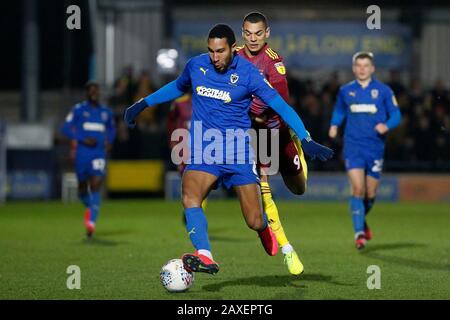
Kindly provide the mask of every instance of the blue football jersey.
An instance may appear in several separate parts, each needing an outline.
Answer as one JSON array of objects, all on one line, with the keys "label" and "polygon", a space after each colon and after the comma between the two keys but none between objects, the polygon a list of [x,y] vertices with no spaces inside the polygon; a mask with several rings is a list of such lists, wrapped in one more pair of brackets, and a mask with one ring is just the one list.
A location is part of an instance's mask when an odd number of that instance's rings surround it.
[{"label": "blue football jersey", "polygon": [[[199,139],[200,130],[204,131],[210,129],[219,130],[224,138],[224,148],[227,129],[239,129],[246,130],[251,128],[251,120],[249,116],[249,109],[251,104],[252,96],[256,96],[267,103],[273,99],[279,94],[271,86],[255,66],[242,57],[235,55],[226,71],[222,73],[216,71],[210,59],[208,54],[202,54],[189,60],[184,70],[176,82],[178,89],[185,92],[191,89],[192,93],[192,115],[190,132],[192,141]],[[200,145],[194,144],[194,152],[191,156],[193,162],[198,163],[193,157],[195,153],[203,150],[206,146],[202,143],[202,150],[198,150]],[[239,152],[235,152],[234,158],[240,158]],[[201,127],[197,124],[201,122]]]},{"label": "blue football jersey", "polygon": [[[63,126],[63,133],[71,139],[77,140],[77,157],[84,156],[92,156],[105,157],[105,142],[107,141],[112,144],[116,133],[113,114],[110,108],[100,105],[96,107],[91,106],[86,100],[74,106],[66,118],[66,120]],[[97,139],[97,144],[93,147],[84,145],[81,141],[91,137]]]},{"label": "blue football jersey", "polygon": [[345,118],[344,141],[346,147],[352,146],[358,146],[371,149],[384,149],[385,135],[381,135],[375,130],[375,126],[379,123],[386,123],[392,113],[398,109],[398,105],[393,92],[390,87],[374,78],[372,78],[367,87],[363,88],[356,80],[350,82],[342,86],[339,91],[334,109],[331,125],[341,125]]}]

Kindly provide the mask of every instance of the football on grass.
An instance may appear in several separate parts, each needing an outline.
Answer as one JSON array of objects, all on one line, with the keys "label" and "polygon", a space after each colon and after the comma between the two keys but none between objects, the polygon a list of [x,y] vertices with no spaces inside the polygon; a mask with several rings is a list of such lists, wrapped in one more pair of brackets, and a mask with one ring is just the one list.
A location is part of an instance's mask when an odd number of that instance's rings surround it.
[{"label": "football on grass", "polygon": [[163,286],[170,292],[182,292],[188,290],[192,285],[194,281],[194,273],[189,271],[185,269],[183,263],[181,259],[172,259],[165,264],[161,269],[160,274],[160,281]]}]

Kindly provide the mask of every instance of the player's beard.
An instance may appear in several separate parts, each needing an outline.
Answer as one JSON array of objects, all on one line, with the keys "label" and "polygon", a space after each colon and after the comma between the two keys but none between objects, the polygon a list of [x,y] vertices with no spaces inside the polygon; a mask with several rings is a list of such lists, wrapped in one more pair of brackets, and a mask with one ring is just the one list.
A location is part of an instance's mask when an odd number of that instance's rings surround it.
[{"label": "player's beard", "polygon": [[216,63],[215,65],[214,62],[212,62],[216,70],[217,71],[222,73],[226,71],[231,63],[232,57],[234,56],[230,56],[224,63],[225,64],[220,65],[220,68],[216,67]]},{"label": "player's beard", "polygon": [[219,67],[214,64],[214,66],[217,72],[222,72],[226,69],[226,65],[220,65]]}]

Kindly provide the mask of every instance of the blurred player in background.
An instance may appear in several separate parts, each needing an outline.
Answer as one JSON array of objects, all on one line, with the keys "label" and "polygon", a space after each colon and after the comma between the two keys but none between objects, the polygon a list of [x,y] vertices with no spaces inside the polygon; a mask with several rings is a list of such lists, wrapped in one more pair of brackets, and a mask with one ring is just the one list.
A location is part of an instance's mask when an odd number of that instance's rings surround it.
[{"label": "blurred player in background", "polygon": [[[236,44],[234,32],[228,25],[219,24],[211,29],[208,36],[208,54],[203,54],[190,59],[179,78],[167,84],[154,93],[132,105],[124,112],[124,120],[132,127],[136,125],[134,121],[138,114],[148,107],[180,97],[186,92],[192,92],[192,123],[199,122],[202,132],[210,129],[220,132],[225,138],[227,130],[239,130],[244,132],[251,128],[251,121],[248,113],[252,95],[258,96],[268,103],[293,129],[301,137],[305,152],[324,161],[334,155],[332,150],[313,141],[307,132],[301,120],[295,112],[270,85],[254,66],[243,58],[235,54]],[[261,191],[249,140],[244,138],[245,150],[232,149],[232,160],[226,155],[227,161],[210,162],[211,158],[205,158],[205,149],[210,145],[198,140],[198,134],[194,132],[196,126],[191,124],[191,151],[191,163],[187,165],[182,180],[182,200],[185,211],[187,232],[196,251],[192,254],[185,254],[181,257],[186,268],[195,272],[218,273],[219,265],[213,260],[208,233],[208,223],[201,204],[218,180],[228,188],[234,187],[239,199],[243,215],[248,227],[257,232],[268,255],[276,255],[278,248],[277,240],[269,225],[261,204]],[[240,154],[244,152],[245,162],[239,163]],[[200,161],[194,157],[197,152],[202,155]]]},{"label": "blurred player in background", "polygon": [[[305,192],[307,179],[307,166],[299,140],[277,113],[272,110],[267,104],[255,96],[249,109],[252,120],[252,125],[258,133],[260,129],[279,129],[280,172],[287,187],[295,194],[300,195]],[[242,34],[244,41],[244,46],[237,48],[238,54],[254,64],[285,101],[289,102],[289,94],[285,68],[282,57],[269,47],[266,41],[270,34],[270,30],[267,19],[264,15],[258,12],[251,12],[244,17],[242,28]],[[271,164],[263,164],[258,161],[258,165],[260,173],[262,198],[265,211],[268,215],[269,223],[277,238],[278,243],[284,255],[284,261],[290,273],[294,275],[302,274],[304,268],[295,250],[289,242],[282,226],[277,207],[273,200],[268,180],[267,169]],[[270,143],[267,144],[270,149]]]},{"label": "blurred player in background", "polygon": [[384,150],[386,133],[400,124],[401,114],[395,97],[390,87],[376,79],[373,75],[375,69],[373,53],[368,52],[359,52],[354,55],[352,60],[353,64],[352,70],[356,79],[342,86],[339,91],[333,113],[329,130],[329,138],[336,138],[339,128],[346,120],[344,132],[344,151],[345,164],[352,191],[350,206],[355,236],[356,248],[361,249],[365,247],[367,240],[372,239],[372,232],[366,222],[366,216],[373,206],[383,167]]},{"label": "blurred player in background", "polygon": [[78,192],[79,198],[86,208],[85,215],[85,224],[87,232],[87,237],[91,238],[95,230],[95,227],[99,212],[101,199],[101,188],[105,174],[106,159],[107,153],[110,149],[114,140],[116,132],[113,113],[109,108],[100,104],[99,99],[100,95],[99,86],[96,82],[88,82],[86,85],[87,100],[75,105],[67,116],[62,130],[64,134],[72,140],[72,145],[76,147],[75,156],[75,168],[78,181]]}]

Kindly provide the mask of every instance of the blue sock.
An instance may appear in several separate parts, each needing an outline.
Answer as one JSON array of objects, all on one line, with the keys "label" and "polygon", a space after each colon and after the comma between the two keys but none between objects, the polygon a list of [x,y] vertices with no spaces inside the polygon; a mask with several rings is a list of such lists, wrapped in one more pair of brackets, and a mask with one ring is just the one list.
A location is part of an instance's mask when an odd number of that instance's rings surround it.
[{"label": "blue sock", "polygon": [[355,233],[363,232],[364,230],[365,215],[364,204],[362,198],[360,198],[352,196],[350,202],[350,207],[352,216],[352,220]]},{"label": "blue sock", "polygon": [[78,196],[80,200],[84,205],[86,207],[90,207],[91,203],[91,195],[89,191],[88,191],[84,193],[79,193]]},{"label": "blue sock", "polygon": [[191,241],[196,250],[200,250],[201,249],[211,251],[208,235],[208,223],[205,215],[201,207],[196,207],[192,208],[186,208],[184,211],[186,219],[186,228]]},{"label": "blue sock", "polygon": [[98,217],[100,205],[101,197],[100,192],[96,191],[98,192],[92,192],[91,195],[91,202],[90,211],[91,209],[90,221],[95,223]]}]

